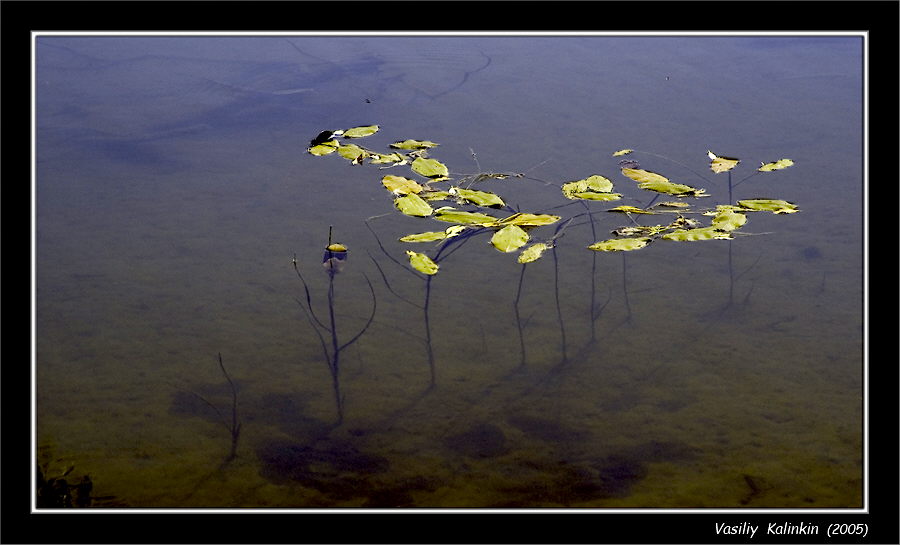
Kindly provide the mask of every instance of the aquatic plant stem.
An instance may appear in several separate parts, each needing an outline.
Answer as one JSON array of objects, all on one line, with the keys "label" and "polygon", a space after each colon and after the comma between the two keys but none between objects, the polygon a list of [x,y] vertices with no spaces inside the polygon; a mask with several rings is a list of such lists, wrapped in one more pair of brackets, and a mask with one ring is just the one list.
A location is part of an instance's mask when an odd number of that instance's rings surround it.
[{"label": "aquatic plant stem", "polygon": [[555,298],[558,321],[560,328],[562,358],[561,363],[565,363],[568,361],[567,354],[567,346],[566,335],[559,293],[559,275],[558,258],[555,246],[552,250],[554,265],[554,286]]},{"label": "aquatic plant stem", "polygon": [[630,323],[632,319],[632,310],[630,304],[628,295],[627,276],[627,252],[622,252],[622,262],[623,266],[622,271],[622,285],[625,305],[627,310],[627,314],[626,321]]},{"label": "aquatic plant stem", "polygon": [[334,275],[329,273],[329,278],[328,301],[332,350],[329,365],[332,381],[332,386],[336,405],[337,417],[337,425],[342,424],[344,415],[343,400],[340,389],[339,375],[340,355],[334,309]]},{"label": "aquatic plant stem", "polygon": [[[595,342],[596,338],[596,321],[595,310],[596,302],[595,298],[596,290],[596,270],[597,252],[591,252],[592,261],[591,274],[591,291],[589,311],[591,343]],[[592,212],[586,202],[581,201],[587,211],[591,229],[592,236],[592,240],[596,241],[597,237],[595,224]]]},{"label": "aquatic plant stem", "polygon": [[425,279],[425,298],[423,306],[423,314],[426,339],[426,351],[429,368],[430,376],[429,390],[436,386],[436,375],[434,355],[432,342],[432,338],[429,308],[430,310],[430,303],[431,285],[432,277],[430,276]]},{"label": "aquatic plant stem", "polygon": [[237,454],[237,447],[240,434],[241,423],[238,417],[237,404],[237,390],[235,385],[226,370],[222,358],[221,353],[218,353],[218,364],[230,387],[232,395],[232,402],[231,423],[228,427],[231,435],[231,447],[229,455],[225,461],[228,462],[236,458]]},{"label": "aquatic plant stem", "polygon": [[514,310],[519,337],[520,353],[520,366],[524,367],[526,363],[526,354],[523,330],[519,309],[519,305],[526,268],[526,264],[522,263],[521,268],[516,295],[514,302]]}]

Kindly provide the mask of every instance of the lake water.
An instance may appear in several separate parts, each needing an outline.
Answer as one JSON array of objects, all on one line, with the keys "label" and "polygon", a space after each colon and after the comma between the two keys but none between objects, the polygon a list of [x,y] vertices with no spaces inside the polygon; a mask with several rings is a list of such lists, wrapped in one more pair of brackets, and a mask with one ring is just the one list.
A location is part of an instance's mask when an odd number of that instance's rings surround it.
[{"label": "lake water", "polygon": [[[861,37],[381,36],[43,36],[36,38],[36,404],[38,458],[49,474],[90,474],[95,505],[141,507],[408,507],[859,508],[863,501],[863,43]],[[316,158],[305,151],[319,132],[373,124],[381,130],[354,143],[385,154],[390,143],[411,138],[437,142],[428,155],[447,165],[455,178],[480,171],[524,174],[472,186],[502,196],[511,209],[485,211],[502,219],[517,210],[575,217],[542,260],[524,266],[490,246],[490,229],[459,244],[430,282],[428,310],[435,377],[432,388],[425,339],[425,280],[408,266],[405,250],[435,254],[438,243],[402,243],[399,236],[447,228],[451,224],[400,215],[380,180],[387,173],[425,181],[406,166],[353,165],[336,154]],[[707,150],[743,160],[733,171],[734,199],[781,198],[799,206],[795,214],[751,213],[732,241],[658,241],[633,252],[593,252],[585,248],[633,220],[606,210],[619,204],[646,207],[654,196],[621,173],[615,151],[625,148],[646,169],[709,192],[708,199],[682,199],[700,210],[728,202],[728,175],[710,172]],[[349,249],[343,271],[332,279],[338,345],[365,331],[339,355],[344,417],[339,427],[324,346],[331,350],[331,333],[320,328],[322,343],[305,312],[306,296],[292,259],[308,284],[315,315],[328,325],[329,277],[321,263],[330,230]],[[569,202],[558,186],[597,173],[612,180],[621,202]],[[235,458],[229,461],[232,394],[217,355],[236,387],[240,432]],[[748,176],[762,163],[792,158],[788,169]],[[633,217],[641,225],[668,224],[670,214]],[[530,230],[534,242],[554,237],[555,225]]]}]

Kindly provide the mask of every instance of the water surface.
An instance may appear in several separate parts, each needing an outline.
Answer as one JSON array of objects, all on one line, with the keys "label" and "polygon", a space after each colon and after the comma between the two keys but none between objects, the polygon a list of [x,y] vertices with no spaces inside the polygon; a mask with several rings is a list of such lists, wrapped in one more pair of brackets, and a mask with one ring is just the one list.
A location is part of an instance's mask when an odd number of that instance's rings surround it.
[{"label": "water surface", "polygon": [[[858,507],[862,505],[862,40],[855,37],[218,37],[40,36],[36,46],[36,183],[37,435],[41,456],[90,474],[106,504],[145,507]],[[378,152],[407,137],[440,143],[430,154],[461,175],[482,170],[527,175],[482,183],[521,211],[554,211],[565,218],[583,213],[552,185],[601,173],[636,207],[653,198],[619,173],[615,150],[632,147],[642,167],[709,192],[701,207],[728,202],[727,177],[709,172],[706,151],[742,158],[733,181],[748,177],[760,163],[791,157],[793,168],[749,178],[734,189],[735,198],[780,198],[799,205],[797,215],[752,214],[735,241],[666,242],[632,253],[593,253],[584,248],[630,220],[593,202],[595,234],[583,215],[557,240],[556,253],[528,266],[519,303],[527,354],[523,366],[513,305],[521,271],[515,255],[496,252],[485,235],[474,237],[442,263],[429,297],[437,385],[430,390],[421,311],[391,293],[422,304],[424,283],[384,254],[364,220],[394,212],[371,223],[388,254],[404,263],[404,250],[431,251],[434,246],[397,243],[398,236],[439,228],[436,222],[396,214],[377,167],[306,154],[307,143],[320,131],[372,124],[382,130],[358,143]],[[328,277],[320,264],[329,229],[350,251],[345,270],[334,278],[337,329],[345,341],[364,325],[372,306],[367,276],[378,300],[375,319],[362,337],[342,353],[343,423],[334,429],[335,407],[321,345],[301,307],[306,296],[291,264],[295,255],[319,315],[327,316]],[[226,464],[230,434],[202,397],[230,416],[231,393],[215,359],[219,353],[237,387],[242,428],[236,458]],[[533,236],[550,238],[554,227],[542,227]],[[404,166],[387,172],[413,177]]]}]

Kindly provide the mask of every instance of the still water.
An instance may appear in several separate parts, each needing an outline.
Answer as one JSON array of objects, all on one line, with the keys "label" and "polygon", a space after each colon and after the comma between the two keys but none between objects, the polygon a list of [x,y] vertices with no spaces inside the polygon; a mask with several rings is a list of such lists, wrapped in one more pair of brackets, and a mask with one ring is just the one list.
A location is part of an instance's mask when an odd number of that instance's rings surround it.
[{"label": "still water", "polygon": [[[858,37],[362,36],[39,36],[36,41],[36,404],[38,460],[49,474],[91,475],[95,507],[797,507],[834,508],[862,506],[863,313],[862,39]],[[406,166],[353,165],[336,154],[316,158],[305,151],[319,132],[376,124],[380,131],[353,143],[387,154],[391,142],[414,138],[439,143],[428,154],[448,166],[454,178],[483,171],[525,174],[483,181],[472,188],[501,194],[510,209],[486,211],[502,219],[516,210],[574,217],[542,259],[525,266],[490,246],[490,232],[470,237],[444,260],[429,285],[409,267],[405,250],[434,254],[439,243],[402,243],[402,235],[444,229],[451,224],[400,215],[380,180],[387,173],[425,181]],[[797,214],[751,213],[733,240],[657,241],[636,252],[593,252],[585,248],[633,220],[607,210],[615,205],[647,206],[654,196],[623,175],[613,152],[626,147],[643,168],[707,191],[707,199],[684,199],[705,210],[728,202],[728,175],[710,172],[707,150],[743,160],[733,171],[734,199],[774,198],[798,204]],[[311,325],[298,263],[317,318],[329,325],[329,277],[321,263],[329,232],[349,250],[342,271],[333,278],[334,323],[340,345],[365,332],[341,351],[339,376],[345,417],[338,427],[332,380],[322,348],[331,349],[331,332]],[[558,186],[597,173],[612,180],[621,202],[569,202]],[[423,307],[427,288],[434,376],[431,388]],[[792,158],[793,167],[749,177],[761,163]],[[670,214],[633,218],[644,226],[672,221]],[[532,241],[549,240],[557,227],[532,228]],[[241,433],[233,435],[231,378]]]}]

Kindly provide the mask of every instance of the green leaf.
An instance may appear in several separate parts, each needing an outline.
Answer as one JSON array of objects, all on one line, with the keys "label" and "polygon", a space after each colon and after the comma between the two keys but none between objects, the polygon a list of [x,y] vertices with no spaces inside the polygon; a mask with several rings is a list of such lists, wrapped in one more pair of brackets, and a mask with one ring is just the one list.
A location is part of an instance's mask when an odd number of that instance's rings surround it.
[{"label": "green leaf", "polygon": [[479,206],[490,207],[500,207],[505,206],[504,201],[497,195],[493,193],[455,187],[449,190],[449,194],[470,202]]},{"label": "green leaf", "polygon": [[426,232],[415,234],[411,234],[400,238],[399,241],[404,242],[431,242],[446,239],[448,234],[444,231],[432,231],[430,232]]},{"label": "green leaf", "polygon": [[711,223],[713,227],[726,231],[731,231],[737,229],[746,223],[747,220],[746,215],[729,210],[725,210],[720,212],[712,219]]},{"label": "green leaf", "polygon": [[366,150],[354,144],[348,144],[346,145],[342,145],[338,147],[338,152],[341,156],[355,164],[359,164],[368,156],[369,152]]},{"label": "green leaf", "polygon": [[550,248],[551,246],[545,243],[536,243],[523,250],[520,254],[517,261],[523,264],[533,262],[541,258],[544,252]]},{"label": "green leaf", "polygon": [[442,178],[448,176],[449,172],[447,167],[445,165],[434,159],[419,157],[413,161],[411,167],[413,171],[423,176],[430,178]]},{"label": "green leaf", "polygon": [[418,194],[423,191],[424,188],[419,184],[413,180],[404,177],[392,175],[385,175],[382,180],[383,185],[391,192],[397,195],[406,195],[412,193]]},{"label": "green leaf", "polygon": [[359,138],[371,135],[375,133],[379,130],[379,125],[372,125],[370,126],[363,126],[351,128],[344,131],[343,136],[345,138]]},{"label": "green leaf", "polygon": [[714,153],[708,150],[707,155],[711,160],[710,169],[715,173],[719,173],[726,172],[734,168],[740,161],[739,159],[715,155]]},{"label": "green leaf", "polygon": [[751,199],[747,200],[741,200],[736,204],[745,209],[757,211],[770,211],[776,214],[784,214],[795,213],[799,211],[798,206],[785,200],[765,199]]},{"label": "green leaf", "polygon": [[631,213],[640,214],[658,214],[655,212],[628,205],[620,205],[622,206],[615,207],[606,211],[611,212]]},{"label": "green leaf", "polygon": [[597,251],[630,251],[643,248],[648,245],[651,239],[648,237],[641,237],[639,238],[632,238],[614,239],[597,242],[587,247],[590,249]]},{"label": "green leaf", "polygon": [[529,238],[528,232],[516,225],[508,225],[499,230],[492,236],[491,241],[492,245],[501,252],[510,252],[515,250],[526,244]]},{"label": "green leaf", "polygon": [[391,148],[398,149],[417,150],[431,148],[436,146],[439,144],[429,141],[424,141],[408,139],[407,140],[395,142],[389,145]]},{"label": "green leaf", "polygon": [[722,240],[729,240],[733,238],[730,233],[715,226],[709,226],[700,228],[684,230],[676,230],[662,236],[663,239],[677,241],[692,241],[717,239]]},{"label": "green leaf", "polygon": [[433,260],[423,253],[419,253],[407,250],[406,253],[409,257],[410,264],[413,268],[422,273],[428,275],[433,275],[438,272],[439,266]]},{"label": "green leaf", "polygon": [[795,163],[792,160],[783,158],[775,162],[766,163],[761,165],[757,170],[761,172],[766,172],[783,169],[791,166]]},{"label": "green leaf", "polygon": [[690,196],[699,197],[708,196],[703,189],[697,189],[687,185],[674,183],[660,174],[641,169],[622,168],[621,170],[624,175],[638,182],[640,188],[657,192],[679,196]]},{"label": "green leaf", "polygon": [[389,163],[395,165],[405,164],[404,158],[398,153],[383,154],[374,152],[370,152],[370,162],[373,164],[387,164]]},{"label": "green leaf", "polygon": [[605,201],[612,201],[621,199],[622,195],[617,193],[604,193],[584,192],[574,193],[573,196],[574,198],[586,200]]},{"label": "green leaf", "polygon": [[494,225],[498,220],[498,218],[485,214],[463,211],[448,207],[443,207],[434,211],[434,218],[438,220],[453,223],[472,225]]},{"label": "green leaf", "polygon": [[422,198],[428,201],[441,200],[452,200],[452,196],[450,195],[449,191],[433,191],[425,190],[419,194]]},{"label": "green leaf", "polygon": [[455,225],[448,228],[444,231],[436,231],[407,235],[398,239],[403,242],[430,242],[454,237],[467,228],[461,225]]},{"label": "green leaf", "polygon": [[337,150],[339,146],[338,140],[331,140],[323,143],[312,146],[307,149],[308,153],[317,156],[322,156],[330,154]]},{"label": "green leaf", "polygon": [[414,193],[409,194],[395,199],[394,203],[400,212],[406,215],[418,217],[423,217],[431,215],[433,211],[432,207],[423,199]]},{"label": "green leaf", "polygon": [[549,225],[561,220],[560,216],[545,214],[517,213],[505,218],[497,221],[493,224],[497,226],[508,225],[529,226],[531,227]]},{"label": "green leaf", "polygon": [[[602,193],[607,194],[613,190],[613,183],[602,175],[593,175],[584,179],[568,182],[562,185],[562,191],[565,197],[569,199],[582,198],[590,198],[588,197],[581,197],[577,194],[588,193]],[[600,198],[594,200],[615,200],[613,199],[604,199]]]}]

